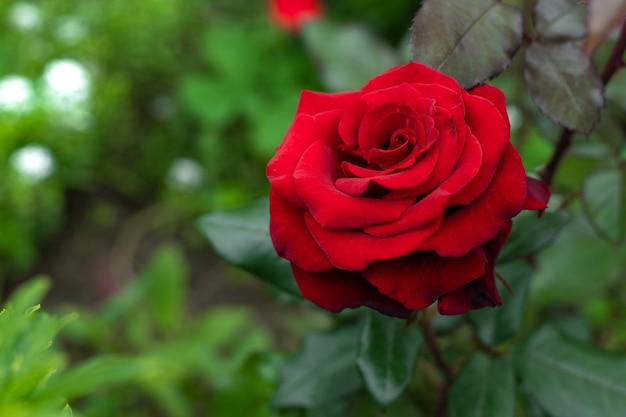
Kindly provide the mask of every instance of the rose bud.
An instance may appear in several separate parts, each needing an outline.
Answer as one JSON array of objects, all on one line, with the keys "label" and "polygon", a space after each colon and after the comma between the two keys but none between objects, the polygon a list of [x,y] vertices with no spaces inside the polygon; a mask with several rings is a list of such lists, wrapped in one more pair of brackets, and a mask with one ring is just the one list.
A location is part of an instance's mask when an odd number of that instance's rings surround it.
[{"label": "rose bud", "polygon": [[319,0],[269,0],[269,14],[272,21],[279,27],[294,33],[298,32],[301,25],[304,21],[319,19],[323,14],[322,6]]},{"label": "rose bud", "polygon": [[270,232],[277,253],[291,262],[294,276],[305,298],[332,312],[365,305],[392,316],[408,317],[412,310],[424,309],[436,301],[441,314],[461,314],[477,308],[500,306],[502,301],[495,284],[494,269],[496,259],[511,229],[511,219],[524,209],[544,211],[550,192],[545,184],[527,177],[519,155],[510,142],[510,127],[503,93],[491,85],[481,85],[466,92],[453,78],[421,64],[411,63],[390,70],[374,78],[359,91],[340,93],[303,92],[293,121],[283,141],[267,167],[267,176],[272,187],[270,194]]}]

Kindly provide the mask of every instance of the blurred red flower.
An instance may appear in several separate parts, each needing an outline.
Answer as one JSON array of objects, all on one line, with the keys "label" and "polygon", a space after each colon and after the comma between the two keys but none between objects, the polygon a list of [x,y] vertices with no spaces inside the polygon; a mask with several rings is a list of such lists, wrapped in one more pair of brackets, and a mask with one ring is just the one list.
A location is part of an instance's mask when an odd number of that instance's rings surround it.
[{"label": "blurred red flower", "polygon": [[270,19],[278,26],[291,32],[297,32],[304,21],[320,18],[323,14],[323,9],[320,0],[269,0]]}]

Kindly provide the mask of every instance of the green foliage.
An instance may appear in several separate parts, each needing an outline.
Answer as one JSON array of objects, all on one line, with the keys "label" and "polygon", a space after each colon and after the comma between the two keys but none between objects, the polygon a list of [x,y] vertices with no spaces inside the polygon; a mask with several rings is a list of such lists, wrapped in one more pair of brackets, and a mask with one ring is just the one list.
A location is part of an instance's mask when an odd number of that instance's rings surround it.
[{"label": "green foliage", "polygon": [[515,377],[511,360],[507,357],[491,357],[481,353],[475,353],[467,361],[459,372],[455,381],[450,390],[449,409],[449,417],[468,417],[491,416],[513,417],[515,408]]},{"label": "green foliage", "polygon": [[357,360],[357,364],[369,391],[380,405],[386,406],[399,397],[412,378],[417,358],[423,339],[421,333],[414,327],[406,325],[403,321],[372,312],[368,315],[361,333]]},{"label": "green foliage", "polygon": [[199,225],[204,234],[214,246],[217,253],[229,262],[257,275],[277,287],[293,295],[301,295],[294,281],[289,262],[277,256],[273,247],[269,233],[269,207],[267,198],[263,198],[246,207],[227,211],[217,211],[207,215],[199,220]]},{"label": "green foliage", "polygon": [[614,169],[609,169],[595,172],[588,176],[583,187],[582,201],[585,212],[599,234],[607,239],[614,244],[621,245],[626,238],[626,170],[622,167]]},{"label": "green foliage", "polygon": [[535,42],[526,50],[525,59],[525,76],[529,89],[536,104],[542,111],[557,123],[587,135],[590,134],[599,119],[601,109],[604,101],[602,91],[603,87],[599,77],[591,65],[581,65],[580,59],[581,53],[579,45],[571,42],[557,43],[549,43]]},{"label": "green foliage", "polygon": [[357,342],[360,329],[359,325],[352,324],[337,329],[328,333],[310,333],[305,336],[300,353],[285,363],[281,370],[278,384],[273,399],[273,405],[280,408],[289,407],[298,407],[313,408],[327,405],[361,389],[363,384],[356,365],[357,351]]},{"label": "green foliage", "polygon": [[574,342],[564,337],[551,327],[544,327],[532,336],[516,355],[515,361],[525,388],[555,417],[565,416],[580,417],[599,414],[606,416],[621,416],[626,405],[626,379],[623,371],[626,364],[626,358],[623,354],[609,353]]},{"label": "green foliage", "polygon": [[357,25],[336,25],[326,22],[311,22],[304,26],[303,39],[310,53],[316,60],[320,68],[320,76],[326,88],[332,91],[339,91],[358,90],[372,78],[392,67],[403,63],[398,54],[369,30],[365,27]]},{"label": "green foliage", "polygon": [[411,60],[428,65],[455,78],[465,88],[471,88],[501,73],[509,64],[512,56],[520,46],[522,38],[522,15],[520,9],[496,0],[486,0],[458,3],[453,6],[445,2],[434,0],[426,0],[422,5],[413,23],[411,42],[412,47]]}]

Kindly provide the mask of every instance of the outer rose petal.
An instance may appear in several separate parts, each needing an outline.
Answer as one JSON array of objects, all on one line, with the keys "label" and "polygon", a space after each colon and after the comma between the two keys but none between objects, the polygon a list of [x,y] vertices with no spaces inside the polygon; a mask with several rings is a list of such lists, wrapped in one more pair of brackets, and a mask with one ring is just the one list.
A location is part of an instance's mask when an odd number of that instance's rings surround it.
[{"label": "outer rose petal", "polygon": [[543,215],[544,210],[547,208],[547,204],[550,198],[550,189],[546,184],[533,178],[527,177],[527,199],[524,206],[524,209],[529,210],[539,210],[539,218]]},{"label": "outer rose petal", "polygon": [[393,68],[369,81],[361,90],[363,94],[373,91],[379,90],[405,83],[412,83],[433,84],[442,85],[456,91],[460,91],[461,89],[457,81],[451,77],[422,64],[411,62],[411,63]]},{"label": "outer rose petal", "polygon": [[408,308],[416,310],[426,308],[443,295],[464,286],[484,274],[487,259],[481,248],[476,248],[466,255],[456,258],[444,258],[437,255],[433,252],[417,252],[404,258],[373,263],[363,272],[363,276],[381,292],[386,295],[401,302]]},{"label": "outer rose petal", "polygon": [[482,195],[472,203],[445,217],[438,231],[429,238],[419,250],[435,250],[439,255],[449,257],[462,255],[492,239],[509,221],[513,217],[521,211],[526,200],[526,175],[518,153],[509,143],[505,151],[499,166],[490,185]]},{"label": "outer rose petal", "polygon": [[359,97],[361,93],[357,92],[329,93],[316,92],[308,90],[303,90],[296,110],[296,116],[301,113],[311,115],[331,110],[342,109],[352,101]]},{"label": "outer rose petal", "polygon": [[483,153],[480,171],[472,181],[450,200],[450,205],[468,205],[484,191],[491,181],[504,151],[509,142],[510,128],[493,104],[487,100],[480,97],[465,94],[466,112],[466,121],[472,132],[480,143]]},{"label": "outer rose petal", "polygon": [[478,279],[460,288],[445,295],[439,299],[438,308],[440,313],[448,315],[463,314],[474,309],[486,307],[495,307],[502,304],[502,300],[497,290],[494,273],[495,264],[497,257],[509,234],[513,223],[509,221],[496,237],[482,246],[488,262],[484,275]]},{"label": "outer rose petal", "polygon": [[329,271],[314,273],[307,272],[292,264],[292,269],[297,283],[305,298],[325,309],[337,313],[346,308],[354,308],[364,305],[379,311],[384,314],[401,318],[408,318],[412,312],[398,302],[387,297],[379,292],[358,273],[342,271],[335,269]]},{"label": "outer rose petal", "polygon": [[506,98],[503,92],[497,88],[488,84],[484,84],[476,87],[468,91],[472,95],[479,96],[484,98],[493,103],[496,107],[507,124],[510,130],[510,123],[508,117],[506,106]]},{"label": "outer rose petal", "polygon": [[266,175],[273,188],[284,197],[295,204],[304,205],[295,191],[294,184],[294,172],[301,157],[308,147],[319,139],[324,138],[329,141],[338,140],[338,135],[336,131],[336,125],[339,115],[339,111],[331,111],[312,116],[304,114],[297,115],[283,141],[277,149],[277,153],[269,162],[266,168]]},{"label": "outer rose petal", "polygon": [[301,208],[294,205],[279,195],[272,189],[269,196],[270,200],[270,234],[275,248],[278,255],[293,262],[301,268],[308,271],[314,272],[332,269],[333,267],[328,258],[315,241],[309,231],[304,221],[304,212]]},{"label": "outer rose petal", "polygon": [[362,270],[375,260],[389,260],[405,256],[416,251],[431,234],[436,231],[440,223],[440,219],[424,225],[418,230],[388,238],[376,238],[360,230],[340,229],[322,227],[309,213],[305,213],[305,221],[312,234],[331,262],[336,268],[351,271],[357,271]]}]

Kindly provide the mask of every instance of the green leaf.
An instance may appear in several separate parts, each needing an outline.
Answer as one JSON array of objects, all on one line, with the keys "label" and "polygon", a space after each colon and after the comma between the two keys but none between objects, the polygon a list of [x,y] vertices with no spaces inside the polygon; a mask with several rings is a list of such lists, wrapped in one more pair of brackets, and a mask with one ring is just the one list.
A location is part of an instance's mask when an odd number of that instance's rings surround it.
[{"label": "green leaf", "polygon": [[175,329],[182,321],[185,311],[187,280],[187,270],[185,260],[178,245],[167,244],[162,246],[154,253],[141,275],[146,282],[146,288],[150,309],[153,317],[161,329],[166,331]]},{"label": "green leaf", "polygon": [[525,263],[520,261],[497,267],[497,271],[507,282],[514,292],[515,296],[512,296],[502,284],[498,281],[498,288],[504,303],[501,308],[475,310],[468,314],[468,318],[470,323],[475,330],[477,335],[484,344],[491,345],[496,345],[505,340],[515,335],[521,326],[525,309],[526,299],[530,279],[532,272],[532,268]]},{"label": "green leaf", "polygon": [[512,260],[521,258],[538,252],[555,239],[558,234],[571,218],[570,214],[564,211],[546,213],[540,218],[538,218],[536,212],[524,212],[515,219],[512,231],[499,257],[499,262],[503,263]]},{"label": "green leaf", "polygon": [[546,40],[578,40],[584,38],[586,31],[586,24],[585,20],[586,12],[586,5],[577,0],[538,0],[535,4],[533,10],[533,16],[535,27],[540,38]]},{"label": "green leaf", "polygon": [[576,215],[550,246],[540,252],[536,259],[537,271],[532,281],[531,291],[533,300],[542,304],[549,305],[588,300],[590,296],[599,293],[609,285],[624,275],[626,263],[626,246],[615,248],[597,235],[582,215]]},{"label": "green leaf", "polygon": [[555,417],[587,417],[591,416],[622,417],[626,408],[626,354],[605,351],[570,340],[561,335],[552,327],[547,326],[542,328],[531,337],[515,355],[515,363],[524,387]]},{"label": "green leaf", "polygon": [[286,292],[299,296],[300,292],[293,278],[289,262],[278,257],[274,249],[269,233],[269,212],[268,199],[264,197],[243,208],[226,211],[216,211],[199,219],[198,224],[201,230],[212,244],[218,254],[232,264],[240,267],[256,275]]},{"label": "green leaf", "polygon": [[73,413],[72,408],[68,405],[70,404],[66,404],[61,413],[61,416],[64,417],[73,417]]},{"label": "green leaf", "polygon": [[405,321],[379,314],[375,312],[369,312],[365,324],[361,333],[357,363],[368,389],[379,404],[386,407],[399,396],[412,378],[418,354],[424,338],[415,326],[407,326]]},{"label": "green leaf", "polygon": [[219,127],[231,121],[242,110],[238,107],[241,94],[237,91],[233,91],[232,87],[219,80],[200,75],[191,74],[181,78],[180,84],[178,88],[178,94],[182,103],[190,113],[202,121],[208,126]]},{"label": "green leaf", "polygon": [[314,408],[325,405],[355,392],[362,388],[363,384],[356,364],[357,348],[360,326],[353,324],[335,330],[329,333],[310,333],[305,336],[301,351],[293,358],[285,363],[280,373],[279,382],[273,398],[273,405],[280,408],[285,407],[297,407]]},{"label": "green leaf", "polygon": [[515,416],[515,381],[513,367],[509,357],[491,357],[476,351],[463,366],[451,388],[449,398],[449,417],[484,417],[488,416],[511,417]]},{"label": "green leaf", "polygon": [[26,283],[18,287],[18,288],[11,296],[9,303],[10,308],[20,313],[24,312],[28,309],[31,309],[40,302],[48,291],[51,285],[50,279],[45,276],[37,276]]},{"label": "green leaf", "polygon": [[582,195],[582,200],[584,211],[588,218],[594,226],[596,230],[600,235],[616,245],[623,243],[626,238],[626,170],[622,167],[596,171],[587,178],[583,186]]},{"label": "green leaf", "polygon": [[534,101],[541,111],[556,123],[567,128],[589,135],[600,118],[600,112],[604,102],[602,82],[591,65],[582,60],[579,44],[571,42],[555,43],[534,42],[526,49],[524,75],[532,97]]},{"label": "green leaf", "polygon": [[523,28],[521,11],[515,7],[493,0],[458,1],[454,0],[425,0],[415,18],[411,38],[412,49],[411,60],[428,65],[453,77],[465,88],[470,88],[496,76],[508,66],[512,57],[521,45]]},{"label": "green leaf", "polygon": [[159,362],[149,358],[137,358],[100,355],[58,375],[53,376],[48,383],[47,390],[49,396],[57,396],[70,399],[85,395],[101,389],[125,383],[163,378],[166,368]]},{"label": "green leaf", "polygon": [[335,91],[358,90],[373,77],[400,63],[400,59],[395,51],[365,27],[356,24],[344,25],[338,25],[323,21],[312,21],[304,25],[301,35],[309,51],[317,62],[321,73],[321,78],[326,88]]}]

